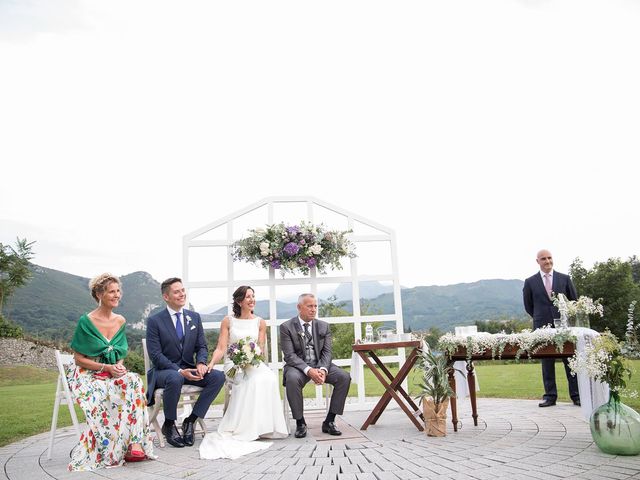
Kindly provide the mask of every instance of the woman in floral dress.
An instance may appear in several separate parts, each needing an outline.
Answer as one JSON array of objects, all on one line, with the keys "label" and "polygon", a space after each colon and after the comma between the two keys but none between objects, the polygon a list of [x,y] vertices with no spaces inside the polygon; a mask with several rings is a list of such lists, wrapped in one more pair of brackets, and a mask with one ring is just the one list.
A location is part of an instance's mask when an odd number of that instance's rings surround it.
[{"label": "woman in floral dress", "polygon": [[98,308],[80,317],[71,345],[73,350],[76,367],[67,371],[69,385],[73,396],[84,412],[88,429],[81,435],[79,443],[72,450],[69,471],[93,470],[98,468],[121,465],[124,461],[131,462],[153,457],[153,445],[150,436],[143,382],[137,374],[128,372],[123,362],[128,350],[125,332],[125,318],[112,312],[118,306],[121,296],[121,285],[118,278],[109,274],[103,274],[89,281],[92,296],[98,303]]}]

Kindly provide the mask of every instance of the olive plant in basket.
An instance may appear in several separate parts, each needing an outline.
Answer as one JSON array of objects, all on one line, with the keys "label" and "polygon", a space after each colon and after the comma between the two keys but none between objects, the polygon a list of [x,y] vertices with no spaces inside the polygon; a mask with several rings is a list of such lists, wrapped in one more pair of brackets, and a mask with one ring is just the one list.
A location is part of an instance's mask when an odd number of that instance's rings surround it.
[{"label": "olive plant in basket", "polygon": [[418,354],[417,367],[423,375],[419,384],[420,392],[417,397],[422,405],[425,422],[425,431],[428,436],[446,436],[446,413],[449,403],[449,398],[455,394],[449,383],[449,373],[456,370],[448,361],[446,355],[436,355],[429,350],[419,349]]}]

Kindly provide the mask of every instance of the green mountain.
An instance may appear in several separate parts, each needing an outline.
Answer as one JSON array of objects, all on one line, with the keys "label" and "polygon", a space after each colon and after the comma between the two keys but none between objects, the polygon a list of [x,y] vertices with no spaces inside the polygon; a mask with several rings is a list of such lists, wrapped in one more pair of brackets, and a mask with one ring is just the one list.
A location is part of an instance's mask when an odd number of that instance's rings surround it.
[{"label": "green mountain", "polygon": [[[424,330],[434,326],[446,331],[456,326],[471,325],[479,320],[526,317],[522,302],[522,290],[524,282],[520,280],[508,280],[495,279],[443,286],[423,286],[401,290],[404,326],[406,330]],[[386,293],[370,301],[370,308],[379,310],[383,313],[393,312],[393,294]]]},{"label": "green mountain", "polygon": [[[29,335],[57,341],[70,341],[78,319],[82,314],[94,309],[96,304],[90,294],[88,286],[89,279],[55,270],[32,265],[33,277],[24,287],[19,289],[8,300],[3,308],[4,315],[21,326]],[[121,277],[123,296],[117,312],[126,317],[129,328],[129,342],[138,341],[144,335],[143,330],[134,330],[133,325],[139,322],[160,305],[164,306],[158,282],[145,272],[135,272]]]},{"label": "green mountain", "polygon": [[[446,331],[457,325],[469,325],[478,320],[526,317],[522,305],[522,294],[523,280],[482,280],[477,282],[442,286],[425,286],[401,289],[405,329],[414,331],[437,327]],[[66,342],[70,340],[79,316],[96,307],[87,287],[89,279],[55,270],[33,265],[33,278],[27,285],[17,290],[4,305],[3,312],[5,316],[23,327],[27,334],[41,338]],[[144,334],[143,323],[147,316],[165,305],[159,290],[159,283],[146,272],[135,272],[121,277],[123,288],[123,296],[117,312],[127,317],[129,344],[138,345]],[[393,310],[393,293],[384,293],[366,300],[369,311],[390,314]],[[278,302],[276,306],[279,318],[289,318],[297,314],[296,302]],[[219,321],[228,312],[225,307],[203,316],[206,321]],[[256,313],[261,316],[268,317],[268,301],[262,300],[256,304]],[[340,297],[351,292],[339,287],[335,292],[338,303],[345,299]],[[351,299],[344,301],[344,309],[352,311]],[[378,292],[384,292],[387,287],[376,286]]]}]

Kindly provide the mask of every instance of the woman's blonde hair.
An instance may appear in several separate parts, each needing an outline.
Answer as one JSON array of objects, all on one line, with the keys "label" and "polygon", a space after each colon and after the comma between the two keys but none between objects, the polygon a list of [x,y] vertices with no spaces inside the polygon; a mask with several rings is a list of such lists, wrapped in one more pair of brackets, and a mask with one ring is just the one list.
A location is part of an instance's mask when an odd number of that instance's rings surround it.
[{"label": "woman's blonde hair", "polygon": [[104,273],[93,278],[89,282],[89,287],[91,294],[95,301],[99,303],[98,295],[103,294],[111,283],[117,283],[121,288],[121,283],[119,278],[109,273]]}]

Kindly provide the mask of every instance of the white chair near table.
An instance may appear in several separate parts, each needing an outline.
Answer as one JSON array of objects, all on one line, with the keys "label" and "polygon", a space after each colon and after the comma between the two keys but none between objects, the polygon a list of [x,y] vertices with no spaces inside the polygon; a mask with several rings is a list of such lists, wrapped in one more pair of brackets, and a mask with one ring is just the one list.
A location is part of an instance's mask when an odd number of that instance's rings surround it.
[{"label": "white chair near table", "polygon": [[[469,389],[467,379],[466,361],[456,361],[453,365],[455,369],[456,393],[458,398],[464,398],[469,396]],[[465,337],[478,335],[477,326],[463,326],[455,327],[455,335]],[[477,370],[474,369],[476,391],[480,391]]]}]

